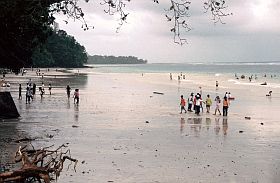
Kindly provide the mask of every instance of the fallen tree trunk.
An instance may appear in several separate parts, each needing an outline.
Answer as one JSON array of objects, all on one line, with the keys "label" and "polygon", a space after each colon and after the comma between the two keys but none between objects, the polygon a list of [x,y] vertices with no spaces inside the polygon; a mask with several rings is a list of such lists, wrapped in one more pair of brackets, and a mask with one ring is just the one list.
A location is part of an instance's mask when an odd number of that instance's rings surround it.
[{"label": "fallen tree trunk", "polygon": [[17,182],[36,182],[34,181],[40,182],[44,181],[44,183],[49,183],[54,176],[56,180],[62,171],[65,160],[69,160],[70,162],[74,162],[74,171],[76,167],[78,160],[71,157],[69,148],[65,152],[65,148],[68,147],[64,144],[53,150],[49,150],[50,147],[42,148],[38,150],[33,149],[27,150],[26,147],[21,148],[21,145],[15,155],[15,162],[17,163],[21,162],[23,167],[15,171],[0,173],[0,183]]}]

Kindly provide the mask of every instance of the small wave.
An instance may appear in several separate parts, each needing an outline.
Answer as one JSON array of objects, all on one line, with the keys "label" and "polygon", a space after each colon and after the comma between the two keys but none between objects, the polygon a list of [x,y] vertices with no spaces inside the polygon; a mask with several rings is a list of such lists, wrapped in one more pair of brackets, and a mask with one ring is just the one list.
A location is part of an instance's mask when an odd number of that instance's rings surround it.
[{"label": "small wave", "polygon": [[260,85],[263,83],[248,82],[242,82],[232,79],[227,80],[230,82],[233,82],[234,84],[241,85],[256,86],[265,87],[276,88],[280,88],[280,84],[276,83],[267,83],[267,85]]}]

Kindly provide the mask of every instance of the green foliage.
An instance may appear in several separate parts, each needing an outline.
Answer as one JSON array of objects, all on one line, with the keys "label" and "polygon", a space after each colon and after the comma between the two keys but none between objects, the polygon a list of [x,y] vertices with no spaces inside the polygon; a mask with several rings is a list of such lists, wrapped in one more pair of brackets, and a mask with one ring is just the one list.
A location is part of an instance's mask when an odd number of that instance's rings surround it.
[{"label": "green foliage", "polygon": [[59,30],[59,31],[53,33],[47,40],[44,46],[38,47],[34,52],[32,58],[33,63],[35,67],[83,67],[83,64],[87,62],[87,54],[84,46],[81,46],[75,39],[75,38],[69,35],[64,31],[63,30]]},{"label": "green foliage", "polygon": [[[44,43],[50,34],[49,24],[50,26],[55,21],[54,14],[63,12],[68,18],[73,18],[78,19],[84,22],[83,16],[84,15],[80,7],[76,5],[77,0],[0,0],[0,30],[1,34],[0,39],[0,67],[9,67],[18,70],[22,67],[28,67],[32,65],[32,58],[31,60],[32,52],[40,45]],[[46,51],[40,50],[42,54],[48,57],[45,52]],[[87,25],[84,26],[88,29]]]},{"label": "green foliage", "polygon": [[32,58],[34,68],[35,67],[50,67],[54,65],[54,61],[51,53],[49,53],[45,47],[38,47],[38,49],[37,47],[33,53]]},{"label": "green foliage", "polygon": [[0,0],[0,29],[1,33],[0,44],[0,48],[1,66],[7,66],[11,68],[17,68],[30,65],[31,57],[33,49],[39,44],[45,41],[49,34],[48,27],[53,21],[49,12],[48,7],[52,4],[51,1],[37,0],[38,1],[22,0]]},{"label": "green foliage", "polygon": [[111,56],[103,56],[96,55],[92,56],[88,56],[88,63],[91,64],[146,64],[147,62],[147,60],[140,59],[136,57],[132,56],[117,56],[119,57]]}]

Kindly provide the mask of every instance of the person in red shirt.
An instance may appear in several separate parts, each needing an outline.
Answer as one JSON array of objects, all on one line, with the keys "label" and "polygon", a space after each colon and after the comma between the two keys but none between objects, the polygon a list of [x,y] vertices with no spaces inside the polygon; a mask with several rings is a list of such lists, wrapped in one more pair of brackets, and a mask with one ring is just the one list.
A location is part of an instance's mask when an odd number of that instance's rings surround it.
[{"label": "person in red shirt", "polygon": [[180,114],[182,114],[183,109],[185,112],[186,113],[187,112],[185,108],[186,103],[184,97],[183,99],[183,95],[181,95],[181,101],[180,102],[181,110]]}]

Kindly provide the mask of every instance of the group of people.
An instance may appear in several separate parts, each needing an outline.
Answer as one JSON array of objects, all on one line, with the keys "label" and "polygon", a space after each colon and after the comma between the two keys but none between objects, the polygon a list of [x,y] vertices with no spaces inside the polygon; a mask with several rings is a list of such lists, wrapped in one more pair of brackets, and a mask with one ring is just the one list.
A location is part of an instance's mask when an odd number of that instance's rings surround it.
[{"label": "group of people", "polygon": [[[31,82],[31,79],[30,79],[27,84],[26,91],[26,104],[30,104],[36,94],[36,84]],[[79,89],[75,89],[73,97],[74,99],[74,103],[77,104],[79,103]],[[40,93],[41,99],[45,93],[45,88],[43,81],[42,84],[38,89]],[[71,90],[70,86],[68,85],[67,84],[66,91],[68,99],[70,98]],[[22,100],[22,86],[23,85],[19,84],[19,100]],[[49,95],[52,95],[52,86],[50,82],[48,87],[49,93]]]},{"label": "group of people", "polygon": [[[36,93],[36,88],[37,86],[34,82],[33,84],[30,78],[27,84],[26,91],[26,104],[29,103],[30,105],[31,99],[32,101]],[[44,87],[44,83],[42,81],[42,85],[39,87],[38,88],[40,93],[41,99],[45,93]],[[23,85],[19,84],[19,98],[21,101],[22,97],[22,86]],[[48,89],[49,89],[49,93],[51,96],[52,92],[52,86],[50,83]]]},{"label": "group of people", "polygon": [[[203,105],[205,104],[207,113],[210,113],[210,108],[212,105],[212,99],[211,99],[209,94],[207,94],[207,98],[204,100],[203,101],[201,93],[197,93],[195,96],[194,93],[191,93],[187,100],[188,109],[186,111],[185,105],[186,107],[186,101],[183,96],[184,95],[181,95],[180,106],[181,109],[180,114],[182,114],[183,110],[186,114],[188,110],[190,112],[196,111],[195,112],[195,114],[199,115],[201,110],[202,113],[203,111]],[[220,110],[222,104],[223,114],[223,116],[227,116],[228,114],[228,110],[230,103],[231,96],[230,95],[227,91],[222,101],[219,96],[216,96],[215,100],[215,110],[214,115],[216,115],[218,111],[220,116],[221,115],[221,111]]]}]

